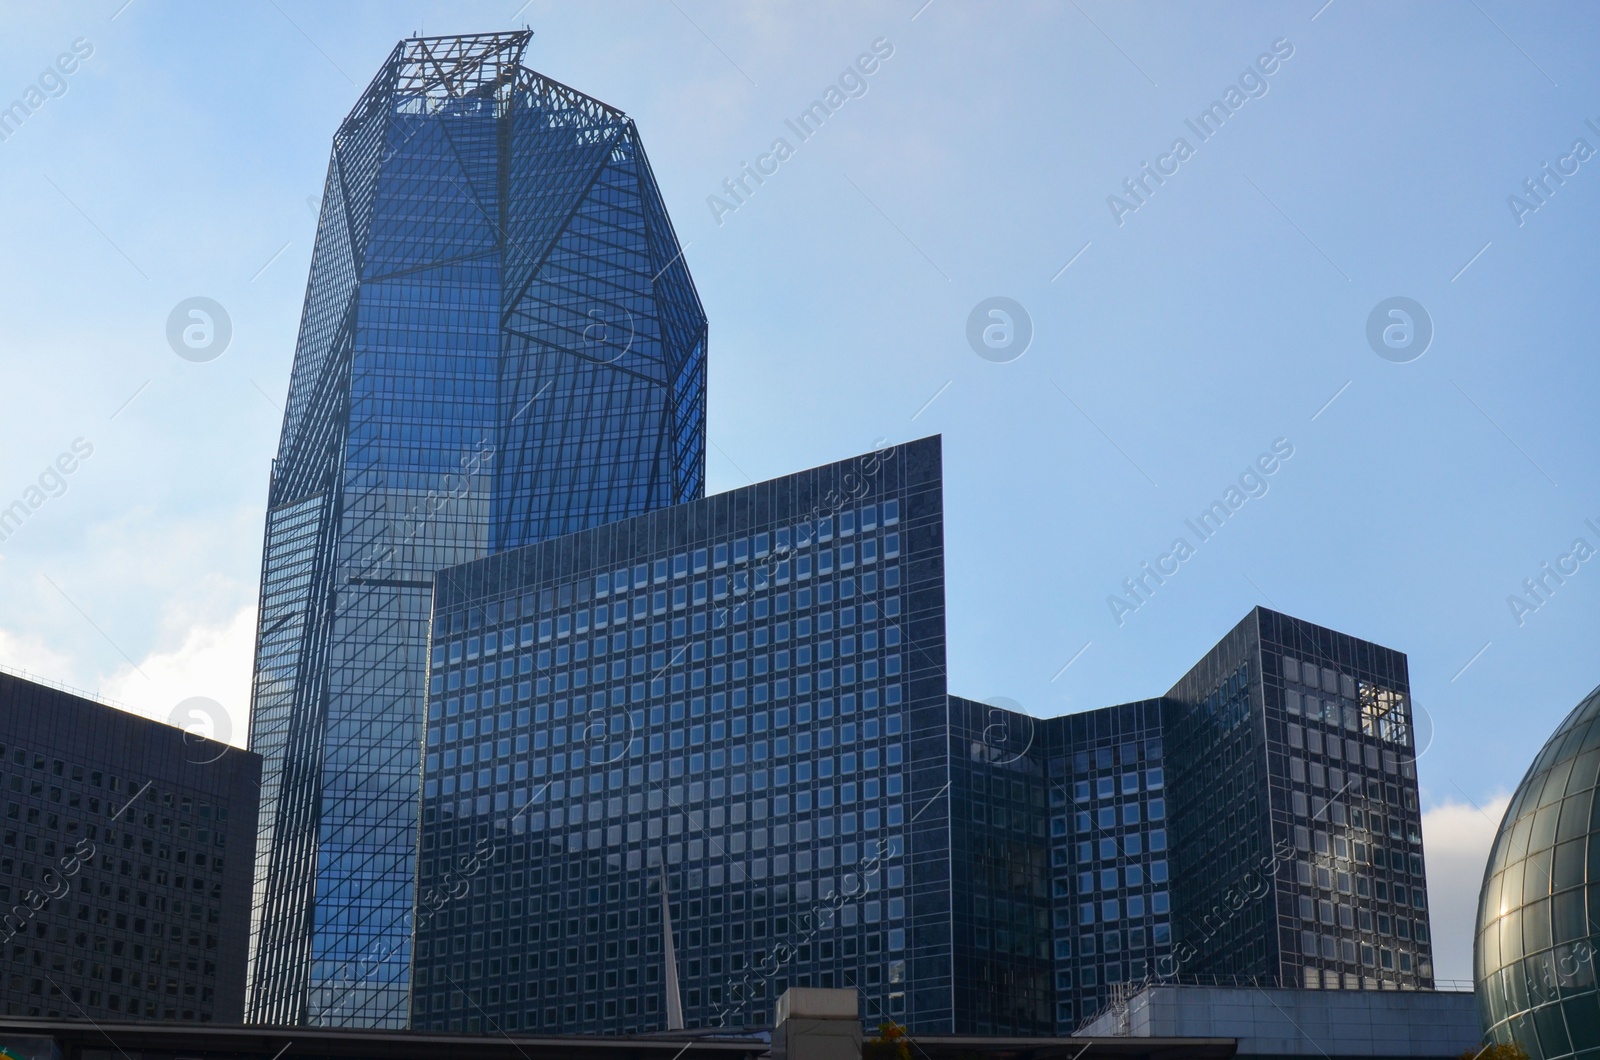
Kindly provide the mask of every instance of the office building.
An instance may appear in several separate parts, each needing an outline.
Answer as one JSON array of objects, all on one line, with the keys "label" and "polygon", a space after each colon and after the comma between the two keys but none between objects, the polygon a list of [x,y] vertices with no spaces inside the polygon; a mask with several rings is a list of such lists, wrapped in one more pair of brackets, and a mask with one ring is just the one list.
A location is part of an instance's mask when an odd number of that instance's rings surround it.
[{"label": "office building", "polygon": [[1273,978],[1285,986],[1332,989],[1431,988],[1433,976],[1407,662],[1397,651],[1257,607],[1170,690],[1166,745],[1171,796],[1172,877],[1177,881],[1174,934],[1181,971],[1193,974]]},{"label": "office building", "polygon": [[949,696],[949,804],[953,1027],[962,1032],[1047,1036],[1053,1032],[1054,966],[1051,932],[1050,853],[1046,842],[1048,781],[1038,720],[983,703]]},{"label": "office building", "polygon": [[1159,982],[1142,985],[1137,992],[1105,1010],[1078,1033],[1084,1038],[1101,1041],[1108,1037],[1155,1042],[1181,1040],[1194,1036],[1231,1038],[1238,1057],[1321,1060],[1398,1060],[1404,1058],[1451,1060],[1477,1055],[1483,1048],[1473,1016],[1473,995],[1465,990],[1357,991],[1315,991],[1285,987],[1196,985]]},{"label": "office building", "polygon": [[634,125],[622,112],[526,69],[521,60],[530,32],[402,40],[335,134],[279,447],[269,488],[250,741],[265,759],[247,1011],[254,1023],[399,1027],[406,1021],[427,637],[433,572],[455,563],[700,497],[703,473],[706,322]]},{"label": "office building", "polygon": [[51,687],[0,672],[0,912],[0,1012],[9,1017],[103,1021],[149,1020],[236,1023],[242,1019],[260,760],[256,755]]},{"label": "office building", "polygon": [[[952,698],[952,727],[967,713],[982,710],[982,739],[972,745],[1019,780],[1043,775],[1048,809],[1054,1031],[1068,1034],[1130,988],[1149,981],[1246,981],[1281,987],[1364,989],[1428,989],[1433,981],[1406,663],[1397,652],[1258,607],[1161,698],[1046,719]],[[1018,1010],[1031,1006],[1038,968],[1009,949],[999,932],[979,930],[974,935],[982,978],[956,995],[970,1005],[988,992],[994,1000],[970,1011],[967,1026],[988,1033],[1026,1033],[1001,1007],[1004,997]],[[989,797],[959,798],[955,829],[999,841],[1008,810],[993,784]],[[964,899],[983,910],[995,899],[993,887],[973,887]],[[1000,862],[1017,872],[1031,855],[1015,850]]]},{"label": "office building", "polygon": [[1124,988],[1146,981],[1232,981],[1315,989],[1430,989],[1433,976],[1407,666],[1400,652],[1257,607],[1160,699],[1043,721],[1060,783],[1054,791],[1052,835],[1069,837],[1071,848],[1055,843],[1057,1024],[1062,1031],[1092,1017]]},{"label": "office building", "polygon": [[1572,709],[1540,751],[1510,800],[1491,849],[1481,890],[1474,949],[1474,975],[1479,1023],[1488,1042],[1522,1047],[1533,1060],[1548,1060],[1591,1055],[1600,1047],[1600,990],[1596,984],[1595,955],[1600,938],[1600,895],[1595,890],[1600,862],[1597,772],[1600,767],[1600,691],[1597,687]]},{"label": "office building", "polygon": [[948,1029],[952,1022],[951,884],[940,450],[935,437],[489,557],[438,574],[425,749],[413,1027],[438,1029],[649,1030],[667,1025],[663,912],[671,916],[683,1015],[688,1026],[759,1024],[787,986],[858,987],[870,1017]]},{"label": "office building", "polygon": [[1164,749],[1166,701],[1158,698],[1044,720],[995,704],[949,696],[953,933],[956,955],[955,1026],[965,1033],[1028,1035],[1069,1034],[1120,986],[1170,971],[1173,931]]},{"label": "office building", "polygon": [[740,1025],[785,987],[856,987],[867,1024],[891,1018],[921,1033],[1067,1034],[1137,981],[1206,976],[1312,988],[1428,988],[1431,970],[1405,659],[1396,652],[1259,608],[1162,697],[1048,720],[949,695],[944,680],[941,460],[936,437],[450,568],[437,576],[424,775],[414,1025],[442,1029],[642,1030],[666,1025],[674,977],[688,1026]]},{"label": "office building", "polygon": [[1033,722],[1039,734],[1034,743],[1049,774],[1054,1030],[1065,1035],[1103,1006],[1114,985],[1144,980],[1171,970],[1173,926],[1164,732],[1165,701],[1158,698]]}]

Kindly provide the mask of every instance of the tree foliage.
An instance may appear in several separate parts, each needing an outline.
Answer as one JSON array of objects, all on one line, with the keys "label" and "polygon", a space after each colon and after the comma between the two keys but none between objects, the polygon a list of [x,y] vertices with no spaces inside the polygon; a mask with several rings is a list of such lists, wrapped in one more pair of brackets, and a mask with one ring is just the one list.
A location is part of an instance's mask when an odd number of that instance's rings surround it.
[{"label": "tree foliage", "polygon": [[[880,1024],[878,1035],[863,1043],[863,1060],[910,1060],[909,1038],[905,1027],[890,1021]],[[1502,1060],[1514,1060],[1508,1056]],[[1521,1060],[1527,1060],[1525,1053]]]},{"label": "tree foliage", "polygon": [[1519,1044],[1513,1043],[1495,1043],[1476,1049],[1469,1049],[1462,1053],[1459,1060],[1529,1060],[1529,1054]]}]

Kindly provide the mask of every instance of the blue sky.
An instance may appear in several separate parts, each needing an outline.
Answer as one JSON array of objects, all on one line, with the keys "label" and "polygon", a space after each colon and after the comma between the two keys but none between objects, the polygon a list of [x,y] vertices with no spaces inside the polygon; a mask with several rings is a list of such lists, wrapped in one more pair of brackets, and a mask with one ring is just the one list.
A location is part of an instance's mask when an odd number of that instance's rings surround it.
[{"label": "blue sky", "polygon": [[[944,434],[951,690],[1053,714],[1158,694],[1257,602],[1403,650],[1435,735],[1420,764],[1425,801],[1444,821],[1428,834],[1434,876],[1457,843],[1470,879],[1498,805],[1562,715],[1600,680],[1600,561],[1582,562],[1540,602],[1522,588],[1584,540],[1600,550],[1595,403],[1595,223],[1600,214],[1600,150],[1598,16],[1581,5],[1301,3],[1211,5],[886,3],[882,4],[313,4],[301,0],[215,5],[111,0],[0,13],[0,98],[39,101],[0,145],[0,507],[45,481],[51,495],[0,548],[0,662],[111,696],[163,718],[190,695],[220,701],[234,739],[243,737],[264,502],[332,132],[398,37],[531,26],[530,66],[625,110],[637,121],[711,320],[709,483],[718,491],[930,433]],[[1277,443],[1294,452],[1133,612],[1107,602]],[[164,334],[172,307],[197,295],[222,304],[234,330],[224,355],[201,364],[176,357]],[[1031,345],[1011,361],[981,358],[967,340],[969,313],[989,297],[1014,299],[1032,321]],[[1366,337],[1369,314],[1394,296],[1420,304],[1434,332],[1425,353],[1406,361],[1379,356]],[[787,126],[878,41],[893,52],[804,143]],[[735,211],[707,201],[782,136],[794,151]],[[1206,140],[1190,126],[1233,86],[1238,95]],[[46,471],[81,438],[93,451],[58,480]],[[1146,164],[1169,172],[1134,200],[1123,187]],[[78,47],[65,81],[42,74]],[[1510,595],[1539,608],[1514,615]]]}]

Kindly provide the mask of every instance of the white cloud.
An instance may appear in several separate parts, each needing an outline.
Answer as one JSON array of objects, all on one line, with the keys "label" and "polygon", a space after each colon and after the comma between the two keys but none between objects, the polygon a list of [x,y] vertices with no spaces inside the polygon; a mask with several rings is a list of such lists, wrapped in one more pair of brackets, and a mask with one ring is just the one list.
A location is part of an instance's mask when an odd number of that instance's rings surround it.
[{"label": "white cloud", "polygon": [[220,612],[213,599],[179,608],[170,606],[161,621],[157,640],[176,647],[149,651],[135,666],[125,663],[107,676],[84,659],[54,650],[49,639],[36,632],[17,633],[0,628],[0,667],[35,681],[72,691],[134,713],[241,746],[246,746],[256,623],[256,605],[237,607],[229,614]]},{"label": "white cloud", "polygon": [[1465,803],[1441,803],[1423,813],[1435,978],[1467,981],[1472,978],[1472,951],[1479,894],[1490,848],[1510,798],[1502,794],[1480,807]]},{"label": "white cloud", "polygon": [[49,684],[59,684],[61,679],[53,676],[72,672],[72,662],[68,657],[52,650],[47,640],[34,633],[14,633],[0,628],[0,667],[30,679]]},{"label": "white cloud", "polygon": [[[224,739],[240,747],[246,743],[257,609],[253,604],[239,609],[220,624],[192,624],[175,650],[150,652],[136,667],[126,667],[114,674],[104,685],[105,697],[138,713],[193,729],[208,737]],[[221,713],[203,704],[189,704],[180,712],[178,706],[195,697],[211,700],[222,707]]]}]

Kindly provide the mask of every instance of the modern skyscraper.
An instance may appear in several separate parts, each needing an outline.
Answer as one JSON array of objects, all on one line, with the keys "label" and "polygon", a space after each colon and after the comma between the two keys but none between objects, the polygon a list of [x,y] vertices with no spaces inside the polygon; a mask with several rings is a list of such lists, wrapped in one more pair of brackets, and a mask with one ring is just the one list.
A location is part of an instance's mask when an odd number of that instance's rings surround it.
[{"label": "modern skyscraper", "polygon": [[1043,727],[1035,718],[950,695],[948,756],[953,1025],[959,1033],[1047,1035],[1053,1032],[1053,970],[1049,852],[1046,837],[1048,788]]},{"label": "modern skyscraper", "polygon": [[116,1022],[136,1019],[237,1023],[243,1015],[245,966],[260,764],[257,755],[63,691],[0,672],[0,801],[5,806],[0,846],[0,1012],[6,1015]]},{"label": "modern skyscraper", "polygon": [[944,665],[943,524],[939,441],[935,437],[482,559],[438,574],[425,752],[413,1026],[434,1029],[624,1032],[665,1027],[662,885],[672,912],[684,1017],[689,1026],[762,1024],[786,986],[860,987],[867,1016],[932,1029],[952,1027],[950,764]]},{"label": "modern skyscraper", "polygon": [[432,1029],[624,1032],[663,1028],[668,990],[660,888],[665,884],[688,1026],[759,1024],[771,999],[788,986],[856,986],[868,1024],[891,1018],[923,1033],[1068,1034],[1131,983],[1198,976],[1328,988],[1427,988],[1431,973],[1405,657],[1391,650],[1257,608],[1163,697],[1047,720],[953,696],[946,691],[940,450],[935,437],[443,570],[437,577],[425,751],[413,1025]]},{"label": "modern skyscraper", "polygon": [[1166,694],[1170,707],[1166,738],[1172,811],[1175,951],[1183,972],[1276,978],[1285,985],[1312,988],[1430,988],[1433,979],[1407,661],[1403,653],[1258,607]]},{"label": "modern skyscraper", "polygon": [[1403,653],[1257,607],[1160,699],[1045,721],[1053,775],[1063,778],[1053,794],[1052,835],[1070,840],[1070,850],[1055,842],[1058,1031],[1072,1030],[1127,984],[1145,980],[1246,980],[1292,987],[1339,989],[1428,989],[1433,981],[1409,684]]},{"label": "modern skyscraper", "polygon": [[406,1022],[426,648],[434,570],[702,495],[706,322],[634,125],[623,113],[521,66],[529,32],[407,39],[398,45],[335,135],[280,444],[269,491],[250,743],[265,758],[247,1017],[254,1022],[400,1026]]},{"label": "modern skyscraper", "polygon": [[1035,722],[1050,778],[1050,854],[1052,867],[1055,1033],[1069,1033],[1104,1004],[1112,986],[1176,971],[1170,960],[1173,930],[1164,718],[1168,708],[1164,700],[1152,699]]}]

